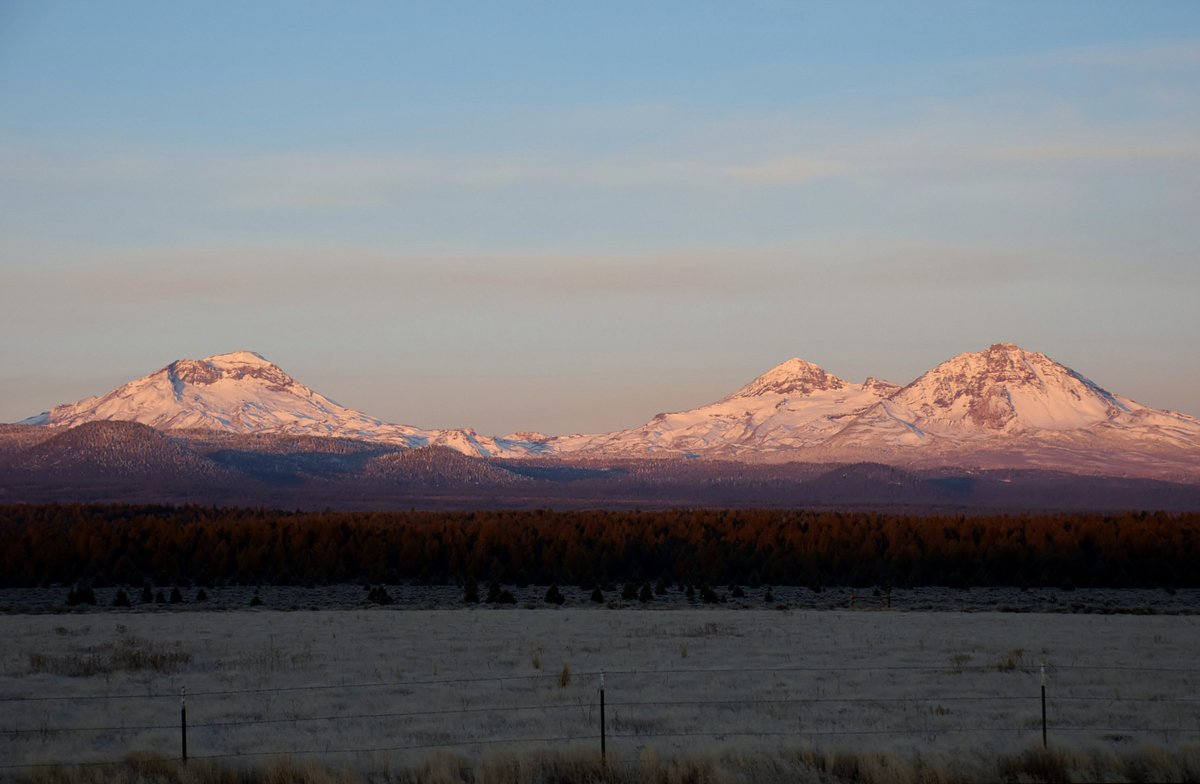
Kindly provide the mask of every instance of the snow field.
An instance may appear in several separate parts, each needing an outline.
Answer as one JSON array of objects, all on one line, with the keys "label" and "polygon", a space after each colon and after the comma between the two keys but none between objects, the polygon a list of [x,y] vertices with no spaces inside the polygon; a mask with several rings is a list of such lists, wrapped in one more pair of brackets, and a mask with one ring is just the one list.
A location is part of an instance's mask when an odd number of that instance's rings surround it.
[{"label": "snow field", "polygon": [[[737,749],[741,755],[810,743],[901,754],[1012,754],[1041,743],[1039,661],[1047,659],[1049,732],[1054,747],[1119,751],[1150,742],[1170,749],[1200,742],[1200,670],[1194,658],[1200,633],[1196,617],[851,611],[560,609],[452,609],[427,611],[382,608],[366,610],[14,615],[0,617],[0,766],[120,759],[132,751],[174,756],[179,753],[180,688],[186,688],[189,756],[266,765],[278,751],[368,771],[408,765],[443,751],[475,761],[510,752],[599,753],[599,673],[604,670],[607,744],[610,754],[626,760]],[[132,670],[112,669],[116,650],[141,651],[148,662],[182,659]]]}]

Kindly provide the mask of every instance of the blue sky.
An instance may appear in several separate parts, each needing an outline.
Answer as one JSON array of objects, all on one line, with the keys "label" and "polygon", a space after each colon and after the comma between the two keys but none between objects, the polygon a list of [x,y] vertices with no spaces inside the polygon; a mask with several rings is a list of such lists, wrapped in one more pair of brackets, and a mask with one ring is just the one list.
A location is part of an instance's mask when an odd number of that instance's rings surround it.
[{"label": "blue sky", "polygon": [[874,374],[903,384],[951,355],[1008,340],[1051,355],[1110,389],[1150,405],[1200,414],[1200,3],[669,3],[73,3],[7,1],[0,13],[0,422],[108,389],[178,359],[253,348],[331,398],[389,420],[423,426],[473,426],[485,433],[606,431],[716,399],[788,357],[802,356],[853,382]]}]

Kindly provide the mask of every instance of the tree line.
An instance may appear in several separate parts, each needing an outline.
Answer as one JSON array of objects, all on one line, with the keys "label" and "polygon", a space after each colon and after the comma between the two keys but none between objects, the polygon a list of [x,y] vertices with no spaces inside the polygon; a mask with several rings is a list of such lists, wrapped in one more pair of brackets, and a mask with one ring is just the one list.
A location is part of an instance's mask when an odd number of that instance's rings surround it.
[{"label": "tree line", "polygon": [[191,506],[73,505],[0,505],[0,586],[87,582],[94,585],[328,584],[341,582],[462,584],[471,579],[484,583],[594,586],[600,583],[666,581],[688,584],[906,586],[1200,587],[1200,514],[1130,513],[959,516],[824,511],[683,509],[662,511],[309,512]]}]

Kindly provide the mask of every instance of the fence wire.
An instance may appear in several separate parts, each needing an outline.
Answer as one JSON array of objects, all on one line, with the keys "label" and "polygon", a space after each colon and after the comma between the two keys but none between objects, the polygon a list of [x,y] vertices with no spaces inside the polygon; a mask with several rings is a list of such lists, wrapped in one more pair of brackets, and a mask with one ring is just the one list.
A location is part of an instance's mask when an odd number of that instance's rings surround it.
[{"label": "fence wire", "polygon": [[[65,734],[108,733],[119,734],[234,730],[245,727],[420,719],[434,717],[527,713],[548,715],[563,711],[581,711],[594,731],[505,737],[459,737],[442,741],[328,748],[210,751],[188,755],[188,759],[368,754],[519,744],[562,744],[611,740],[644,742],[651,740],[699,738],[794,739],[878,736],[930,737],[978,733],[1009,733],[1022,736],[1042,732],[1041,720],[973,726],[869,727],[798,728],[790,730],[744,730],[735,726],[706,729],[664,728],[628,731],[629,716],[619,717],[619,710],[648,716],[656,709],[772,708],[839,705],[853,708],[897,704],[925,707],[968,703],[997,704],[1010,714],[1015,705],[1040,705],[1036,683],[1032,683],[1028,694],[913,694],[886,696],[707,697],[680,699],[638,699],[623,697],[605,702],[603,687],[589,687],[590,698],[552,704],[508,704],[466,705],[455,708],[337,713],[270,718],[254,717],[188,722],[185,714],[167,713],[170,722],[117,725],[8,726],[0,732],[14,741]],[[1054,695],[1053,688],[1045,703],[1054,708],[1070,703],[1167,706],[1184,712],[1175,726],[1138,724],[1127,717],[1113,727],[1113,716],[1095,724],[1049,723],[1052,733],[1137,734],[1200,737],[1200,697],[1171,695],[1075,694]],[[803,673],[813,674],[915,672],[955,675],[972,672],[996,672],[995,667],[901,665],[867,667],[849,665],[830,667],[730,667],[592,671],[572,674],[572,678],[601,683],[606,675],[610,689],[620,683],[620,691],[636,690],[641,676],[704,676]],[[561,677],[551,672],[530,675],[423,679],[231,689],[211,689],[186,692],[194,712],[211,698],[335,690],[400,689],[416,686],[465,686],[523,681],[538,682]],[[116,714],[125,702],[180,699],[178,692],[139,694],[79,695],[13,695],[0,697],[0,702],[9,704],[72,701],[85,702],[108,701]],[[1200,668],[1073,664],[1048,667],[1047,672],[1133,672],[1179,676],[1200,674]],[[113,760],[1,763],[0,770],[124,764]],[[1019,667],[1017,674],[1037,676],[1035,668]],[[613,710],[603,725],[595,711]],[[158,749],[169,757],[177,749]],[[1096,688],[1113,688],[1113,684],[1095,684]],[[1076,690],[1093,685],[1074,683]],[[820,721],[800,716],[799,721]],[[9,710],[12,720],[20,714]]]}]

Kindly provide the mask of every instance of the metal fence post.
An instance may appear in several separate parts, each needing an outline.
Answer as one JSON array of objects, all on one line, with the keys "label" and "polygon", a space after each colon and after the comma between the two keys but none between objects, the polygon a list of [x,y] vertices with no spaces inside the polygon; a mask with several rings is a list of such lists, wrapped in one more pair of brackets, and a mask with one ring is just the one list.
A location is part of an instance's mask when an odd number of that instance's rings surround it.
[{"label": "metal fence post", "polygon": [[605,703],[604,674],[603,670],[600,674],[600,689],[599,693],[600,699],[600,728],[601,750],[602,762],[606,763],[606,736]]},{"label": "metal fence post", "polygon": [[1042,660],[1040,670],[1041,694],[1042,735],[1044,749],[1048,747],[1047,738],[1046,690],[1046,680],[1045,661]]},{"label": "metal fence post", "polygon": [[187,744],[187,728],[186,705],[186,691],[185,687],[181,687],[181,748],[182,762],[186,765],[188,757]]}]

